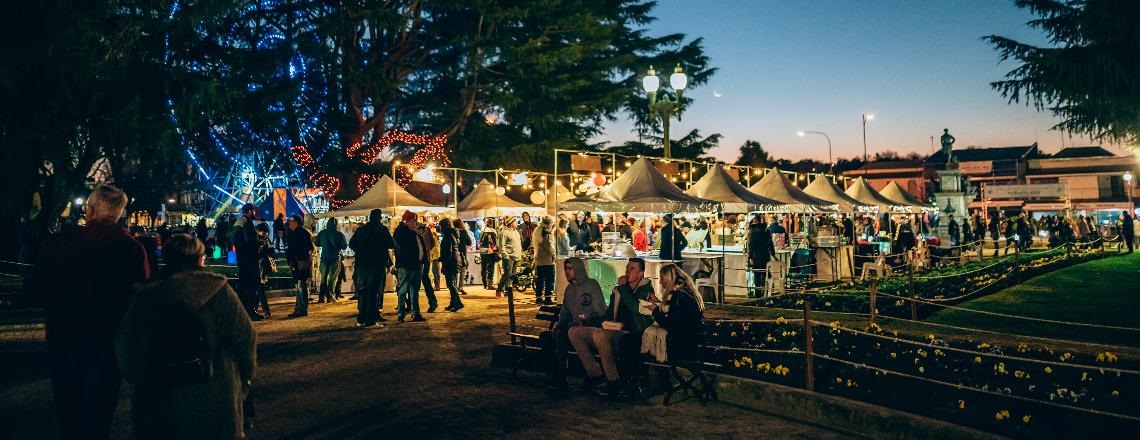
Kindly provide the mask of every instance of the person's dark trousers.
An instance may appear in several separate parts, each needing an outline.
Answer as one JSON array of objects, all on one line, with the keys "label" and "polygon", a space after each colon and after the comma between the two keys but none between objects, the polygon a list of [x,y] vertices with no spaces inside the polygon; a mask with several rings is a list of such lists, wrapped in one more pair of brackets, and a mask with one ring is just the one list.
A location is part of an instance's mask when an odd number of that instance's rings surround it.
[{"label": "person's dark trousers", "polygon": [[267,288],[265,284],[260,284],[256,292],[258,303],[262,306],[262,311],[267,318],[271,314],[267,298]]},{"label": "person's dark trousers", "polygon": [[548,304],[552,303],[552,299],[555,280],[554,265],[541,265],[536,267],[536,302],[543,302]]},{"label": "person's dark trousers", "polygon": [[438,303],[434,289],[429,278],[430,274],[430,263],[423,265],[421,276],[421,283],[425,293],[428,302],[429,310],[433,310],[438,307]]},{"label": "person's dark trousers", "polygon": [[256,314],[255,310],[258,304],[257,297],[257,291],[260,287],[261,283],[261,275],[256,266],[250,268],[239,263],[239,271],[238,288],[236,292],[243,307],[251,317]]},{"label": "person's dark trousers", "polygon": [[1127,246],[1127,253],[1132,253],[1134,248],[1134,234],[1124,234],[1124,240]]},{"label": "person's dark trousers", "polygon": [[553,339],[554,348],[552,356],[548,361],[552,363],[550,368],[551,378],[553,382],[564,382],[566,377],[568,362],[568,353],[571,345],[568,336],[568,331],[553,330]]},{"label": "person's dark trousers", "polygon": [[481,278],[484,288],[491,289],[495,287],[494,278],[494,273],[497,260],[494,256],[488,256],[489,254],[483,254],[480,264],[481,266]]},{"label": "person's dark trousers", "polygon": [[450,274],[444,274],[445,283],[450,295],[450,301],[448,309],[457,309],[463,307],[462,301],[461,301],[457,285],[458,273],[454,273]]},{"label": "person's dark trousers", "polygon": [[113,346],[108,343],[69,349],[48,349],[50,364],[53,397],[60,431],[60,439],[109,439],[109,434],[118,401],[121,377],[116,365]]},{"label": "person's dark trousers", "polygon": [[339,278],[340,264],[338,260],[330,260],[332,261],[321,260],[319,270],[320,270],[319,289],[319,302],[333,302],[334,284],[338,283]]},{"label": "person's dark trousers", "polygon": [[752,267],[753,283],[753,288],[749,296],[755,298],[763,297],[766,278],[766,267]]},{"label": "person's dark trousers", "polygon": [[632,331],[620,337],[617,349],[619,375],[625,383],[629,390],[637,390],[639,385],[641,363],[640,352],[643,332],[637,331]]},{"label": "person's dark trousers", "polygon": [[505,292],[512,288],[511,283],[511,278],[513,275],[517,264],[517,260],[513,258],[502,258],[502,264],[503,272],[500,279],[497,290]]},{"label": "person's dark trousers", "polygon": [[358,311],[357,324],[374,325],[379,319],[379,312],[382,307],[381,301],[386,281],[386,271],[382,268],[357,267],[353,278],[358,298]]}]

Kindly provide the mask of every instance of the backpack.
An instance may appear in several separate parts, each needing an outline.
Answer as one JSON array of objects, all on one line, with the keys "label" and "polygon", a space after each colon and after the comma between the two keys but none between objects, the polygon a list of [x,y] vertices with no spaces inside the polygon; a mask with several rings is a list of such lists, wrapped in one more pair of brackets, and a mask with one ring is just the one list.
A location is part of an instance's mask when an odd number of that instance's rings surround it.
[{"label": "backpack", "polygon": [[205,325],[197,311],[181,301],[176,301],[166,305],[156,316],[155,325],[150,332],[151,362],[149,370],[150,377],[154,382],[167,385],[192,385],[208,382],[214,375],[213,353],[209,346]]}]

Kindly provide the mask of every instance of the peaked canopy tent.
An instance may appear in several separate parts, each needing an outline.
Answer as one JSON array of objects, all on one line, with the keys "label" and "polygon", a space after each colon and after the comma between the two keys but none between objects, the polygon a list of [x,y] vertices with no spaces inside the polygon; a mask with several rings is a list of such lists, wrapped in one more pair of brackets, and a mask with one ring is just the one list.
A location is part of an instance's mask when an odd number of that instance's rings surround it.
[{"label": "peaked canopy tent", "polygon": [[834,202],[820,199],[807,194],[792,183],[777,169],[773,168],[758,182],[750,187],[750,191],[763,197],[777,201],[782,207],[774,212],[790,212],[797,213],[838,211],[838,205]]},{"label": "peaked canopy tent", "polygon": [[822,175],[815,178],[803,191],[807,194],[820,199],[835,203],[838,205],[840,211],[848,213],[859,212],[872,211],[876,209],[873,205],[861,202],[847,195],[828,178]]},{"label": "peaked canopy tent", "polygon": [[450,208],[434,206],[417,198],[408,192],[389,177],[385,175],[367,191],[352,203],[343,207],[339,210],[316,214],[316,218],[359,216],[366,216],[374,209],[381,209],[386,215],[397,215],[406,210],[418,212],[428,211],[438,213],[451,211]]},{"label": "peaked canopy tent", "polygon": [[457,208],[459,219],[475,219],[487,217],[514,216],[527,212],[533,216],[546,214],[546,209],[540,206],[528,205],[498,194],[495,187],[487,179],[483,179],[478,182],[473,191],[458,203]]},{"label": "peaked canopy tent", "polygon": [[280,214],[284,214],[286,218],[307,214],[308,210],[304,207],[289,188],[274,188],[270,193],[258,206],[258,217],[265,220],[271,220],[276,218]]},{"label": "peaked canopy tent", "polygon": [[594,194],[559,203],[559,210],[572,210],[622,212],[715,212],[722,206],[719,202],[689,195],[673,184],[646,158],[640,158],[607,188]]},{"label": "peaked canopy tent", "polygon": [[753,211],[773,211],[779,208],[780,202],[756,194],[751,192],[729,175],[722,165],[716,164],[699,180],[685,192],[689,195],[723,203],[723,212],[736,213],[745,213]]},{"label": "peaked canopy tent", "polygon": [[573,199],[574,197],[574,193],[568,189],[559,181],[555,179],[555,184],[546,190],[546,196],[544,205],[548,213],[556,212],[558,203],[563,203]]},{"label": "peaked canopy tent", "polygon": [[908,212],[915,212],[928,211],[934,209],[930,206],[919,201],[905,190],[895,181],[891,180],[880,193],[883,197],[896,203],[899,208]]},{"label": "peaked canopy tent", "polygon": [[859,177],[845,192],[846,195],[861,203],[877,207],[880,212],[886,213],[896,209],[899,205],[895,202],[884,197],[869,184],[863,177]]}]

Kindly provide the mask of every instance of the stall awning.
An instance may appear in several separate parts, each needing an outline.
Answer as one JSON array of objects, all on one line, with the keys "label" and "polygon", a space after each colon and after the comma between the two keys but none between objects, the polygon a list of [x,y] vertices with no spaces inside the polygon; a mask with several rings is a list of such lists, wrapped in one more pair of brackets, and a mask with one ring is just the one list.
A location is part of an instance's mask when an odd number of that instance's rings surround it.
[{"label": "stall awning", "polygon": [[689,195],[673,184],[646,158],[640,158],[628,169],[624,172],[607,188],[595,194],[577,198],[559,204],[559,209],[568,210],[623,212],[712,212],[721,210],[722,203]]}]

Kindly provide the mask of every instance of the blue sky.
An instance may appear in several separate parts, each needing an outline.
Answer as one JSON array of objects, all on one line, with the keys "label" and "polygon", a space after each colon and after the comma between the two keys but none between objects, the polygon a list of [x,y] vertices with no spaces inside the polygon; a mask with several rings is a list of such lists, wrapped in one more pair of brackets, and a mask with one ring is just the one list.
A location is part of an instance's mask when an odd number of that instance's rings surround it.
[{"label": "blue sky", "polygon": [[[702,37],[712,65],[721,69],[706,86],[686,91],[695,101],[671,127],[675,137],[697,127],[703,134],[720,133],[725,137],[711,155],[725,161],[734,161],[741,143],[750,139],[759,141],[777,158],[827,160],[827,142],[820,136],[797,137],[798,130],[819,130],[831,135],[835,158],[862,155],[862,113],[876,115],[867,127],[868,151],[930,152],[930,136],[939,136],[945,127],[957,138],[956,147],[1028,145],[1036,141],[1045,152],[1055,152],[1064,146],[1099,144],[1081,136],[1062,134],[1050,129],[1058,120],[1021,103],[1010,104],[988,85],[1016,66],[1014,62],[1000,63],[996,52],[980,38],[993,33],[1026,42],[1045,43],[1044,35],[1024,24],[1035,17],[1004,0],[869,0],[865,1],[661,0],[654,12],[659,20],[650,26],[652,34],[681,32],[692,38]],[[605,134],[594,140],[618,143],[634,138],[628,120],[607,125]]]}]

